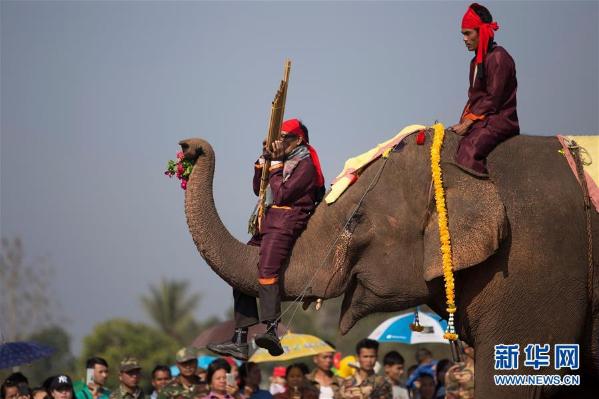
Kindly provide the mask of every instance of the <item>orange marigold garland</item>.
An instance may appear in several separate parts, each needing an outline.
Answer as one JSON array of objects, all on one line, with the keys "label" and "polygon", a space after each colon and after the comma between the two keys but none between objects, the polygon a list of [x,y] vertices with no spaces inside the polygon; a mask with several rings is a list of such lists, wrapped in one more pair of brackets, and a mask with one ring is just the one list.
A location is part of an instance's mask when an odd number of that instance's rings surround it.
[{"label": "orange marigold garland", "polygon": [[455,289],[451,251],[451,244],[444,190],[442,182],[441,157],[441,150],[443,143],[445,130],[443,125],[439,123],[433,126],[434,134],[431,150],[431,166],[433,182],[435,194],[436,208],[438,216],[439,233],[440,237],[442,258],[442,264],[445,284],[447,311],[449,314],[448,327],[443,337],[449,340],[457,340],[459,335],[455,332],[454,319],[454,313],[456,312],[455,297]]}]

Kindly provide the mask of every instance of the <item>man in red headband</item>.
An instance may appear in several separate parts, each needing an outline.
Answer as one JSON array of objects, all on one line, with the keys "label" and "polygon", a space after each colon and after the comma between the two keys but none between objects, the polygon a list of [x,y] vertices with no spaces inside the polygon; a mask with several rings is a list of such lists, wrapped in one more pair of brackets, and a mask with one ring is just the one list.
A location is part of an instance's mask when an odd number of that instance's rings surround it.
[{"label": "man in red headband", "polygon": [[[260,232],[254,235],[248,244],[260,246],[259,277],[260,320],[267,325],[266,333],[256,337],[255,341],[257,345],[268,350],[275,357],[284,353],[277,334],[277,326],[281,313],[281,303],[279,283],[279,270],[286,261],[296,240],[305,228],[317,204],[324,197],[324,179],[316,152],[309,143],[308,129],[297,119],[291,119],[283,122],[278,140],[274,141],[271,148],[265,148],[263,154],[255,164],[253,187],[255,194],[259,194],[262,171],[265,159],[270,159],[269,180],[266,195],[266,211],[261,222]],[[220,344],[210,344],[206,348],[221,355],[234,357],[241,360],[247,360],[248,356],[247,336],[249,327],[259,322],[256,298],[233,289],[236,330],[231,341]]]},{"label": "man in red headband", "polygon": [[470,64],[470,85],[468,93],[468,99],[459,123],[449,128],[463,137],[460,142],[454,159],[461,168],[478,177],[487,177],[486,157],[500,142],[520,133],[516,107],[517,80],[514,60],[504,48],[496,45],[493,39],[494,33],[499,27],[492,19],[490,12],[484,6],[474,3],[468,9],[462,20],[462,29],[463,39],[468,49],[476,53]]}]

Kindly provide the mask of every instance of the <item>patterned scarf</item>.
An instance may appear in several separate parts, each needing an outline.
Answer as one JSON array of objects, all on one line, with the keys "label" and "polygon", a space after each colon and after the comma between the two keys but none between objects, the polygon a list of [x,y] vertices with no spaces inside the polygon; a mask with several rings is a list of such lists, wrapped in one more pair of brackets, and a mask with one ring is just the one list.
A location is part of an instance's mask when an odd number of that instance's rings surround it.
[{"label": "patterned scarf", "polygon": [[310,156],[310,153],[308,149],[305,145],[300,145],[293,150],[289,155],[287,159],[285,160],[283,170],[283,182],[287,181],[300,161]]},{"label": "patterned scarf", "polygon": [[[283,182],[287,181],[300,161],[310,156],[309,150],[306,146],[302,145],[295,148],[288,156],[284,161],[283,172]],[[266,189],[265,196],[265,206],[266,208],[270,207],[273,203],[273,196],[270,184],[268,184]]]}]

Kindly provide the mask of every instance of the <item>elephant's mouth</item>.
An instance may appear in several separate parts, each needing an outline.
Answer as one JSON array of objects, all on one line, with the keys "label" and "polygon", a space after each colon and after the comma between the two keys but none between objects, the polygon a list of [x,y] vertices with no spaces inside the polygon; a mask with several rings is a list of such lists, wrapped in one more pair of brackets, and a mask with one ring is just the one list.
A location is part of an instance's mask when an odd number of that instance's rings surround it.
[{"label": "elephant's mouth", "polygon": [[360,273],[353,274],[345,292],[342,304],[339,325],[340,332],[344,335],[361,319],[371,314],[379,312],[387,312],[401,310],[410,307],[404,303],[396,302],[392,296],[383,297],[375,293],[380,291],[375,287],[371,287],[360,279]]},{"label": "elephant's mouth", "polygon": [[186,139],[182,140],[178,143],[181,147],[183,154],[186,159],[192,163],[195,163],[197,159],[205,153],[198,139]]},{"label": "elephant's mouth", "polygon": [[368,315],[372,309],[372,304],[376,303],[375,299],[376,295],[366,288],[355,275],[353,275],[346,289],[341,308],[339,327],[341,334],[344,335],[362,318]]}]

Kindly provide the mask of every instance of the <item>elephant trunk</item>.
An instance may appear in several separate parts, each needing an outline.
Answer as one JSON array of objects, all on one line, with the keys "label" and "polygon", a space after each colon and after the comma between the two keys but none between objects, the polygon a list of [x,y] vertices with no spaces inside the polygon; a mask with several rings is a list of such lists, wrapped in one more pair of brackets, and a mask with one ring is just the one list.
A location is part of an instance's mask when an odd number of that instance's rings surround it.
[{"label": "elephant trunk", "polygon": [[[180,142],[185,158],[195,164],[188,182],[185,197],[185,211],[189,228],[193,239],[201,255],[214,271],[232,286],[249,295],[258,296],[258,274],[259,248],[241,243],[233,237],[223,224],[216,210],[213,195],[213,181],[215,161],[215,154],[210,144],[203,139],[188,139]],[[355,256],[349,247],[358,245],[352,231],[343,230],[342,227],[348,211],[343,208],[326,210],[319,206],[304,232],[300,236],[293,249],[288,263],[281,267],[280,276],[284,299],[290,299],[302,296],[307,300],[318,298],[326,299],[341,295],[347,283],[352,261]]]},{"label": "elephant trunk", "polygon": [[213,181],[215,161],[215,155],[210,143],[200,139],[187,139],[180,142],[185,158],[195,164],[189,179],[185,195],[185,210],[187,221],[193,240],[201,255],[211,268],[222,278],[232,286],[246,293],[256,295],[256,284],[258,256],[258,249],[244,244],[233,237],[224,225],[216,210],[213,194]]}]

